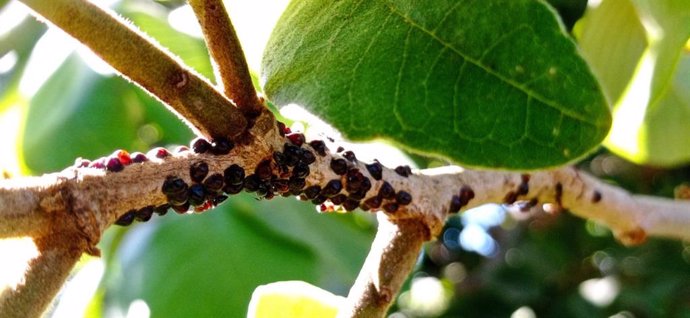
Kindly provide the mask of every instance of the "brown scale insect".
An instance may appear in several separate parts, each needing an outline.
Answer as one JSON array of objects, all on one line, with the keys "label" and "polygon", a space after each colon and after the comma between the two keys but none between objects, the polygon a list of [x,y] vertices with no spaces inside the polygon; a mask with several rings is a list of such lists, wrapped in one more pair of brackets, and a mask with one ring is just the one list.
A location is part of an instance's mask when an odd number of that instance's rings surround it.
[{"label": "brown scale insect", "polygon": [[272,181],[272,185],[274,190],[282,194],[288,192],[289,190],[289,180],[285,179],[277,179]]},{"label": "brown scale insect", "polygon": [[203,181],[203,180],[207,175],[209,171],[209,167],[208,167],[207,163],[206,163],[202,161],[198,161],[200,162],[195,162],[191,164],[189,170],[192,181],[195,182],[199,183]]},{"label": "brown scale insect", "polygon": [[171,207],[171,205],[166,203],[167,204],[160,205],[154,208],[154,213],[159,214],[157,215],[162,216],[166,214]]},{"label": "brown scale insect", "polygon": [[503,200],[504,203],[507,204],[512,204],[516,202],[518,195],[517,193],[513,191],[509,191],[505,196]]},{"label": "brown scale insect", "polygon": [[211,145],[206,139],[202,138],[196,138],[196,139],[192,141],[191,145],[193,152],[198,153],[196,154],[201,154],[205,153],[209,151],[211,147]]},{"label": "brown scale insect", "polygon": [[410,174],[411,176],[411,169],[409,166],[405,165],[403,166],[399,166],[394,169],[395,172],[399,175],[405,177],[409,177]]},{"label": "brown scale insect", "polygon": [[344,158],[345,158],[349,161],[355,163],[357,160],[355,154],[351,151],[346,151],[342,154]]},{"label": "brown scale insect", "polygon": [[383,209],[388,213],[394,213],[398,211],[399,205],[398,204],[393,202],[390,202],[383,205]]},{"label": "brown scale insect", "polygon": [[516,192],[518,196],[528,194],[529,190],[529,185],[530,175],[528,174],[523,174],[521,177],[521,183],[520,183]]},{"label": "brown scale insect", "polygon": [[352,211],[356,209],[360,204],[360,202],[361,201],[349,198],[345,200],[342,205],[345,210],[348,211]]},{"label": "brown scale insect", "polygon": [[140,152],[133,152],[130,157],[133,163],[140,163],[148,161],[148,159],[145,154],[144,154]]},{"label": "brown scale insect", "polygon": [[334,179],[335,180],[330,180],[324,187],[321,191],[321,195],[328,197],[331,197],[337,195],[342,189],[342,184],[340,180]]},{"label": "brown scale insect", "polygon": [[243,168],[236,164],[233,164],[224,170],[224,179],[225,183],[232,185],[239,185],[243,184],[243,181],[245,177],[245,172]]},{"label": "brown scale insect", "polygon": [[307,199],[311,200],[317,197],[321,191],[321,187],[317,185],[315,185],[306,188],[303,193]]},{"label": "brown scale insect", "polygon": [[235,146],[233,142],[223,137],[216,137],[218,138],[214,138],[212,146],[210,149],[210,152],[215,155],[225,155],[229,153],[234,147]]},{"label": "brown scale insect", "polygon": [[382,174],[383,168],[381,164],[376,161],[370,164],[366,164],[365,166],[367,170],[374,179],[378,181],[382,179]]},{"label": "brown scale insect", "polygon": [[285,137],[286,133],[286,131],[290,128],[287,128],[285,124],[279,121],[276,121],[276,123],[278,130],[279,134],[281,137]]},{"label": "brown scale insect", "polygon": [[310,169],[308,165],[302,162],[298,162],[295,166],[292,171],[292,176],[299,178],[305,178],[309,175],[310,171]]},{"label": "brown scale insect", "polygon": [[329,199],[334,205],[340,205],[344,203],[347,199],[347,196],[344,194],[339,194],[334,196]]},{"label": "brown scale insect", "polygon": [[220,173],[216,173],[207,177],[203,182],[203,184],[207,192],[217,194],[221,192],[223,188],[224,184],[224,177]]},{"label": "brown scale insect", "polygon": [[153,214],[154,210],[153,206],[147,206],[141,209],[140,209],[135,212],[135,218],[137,221],[144,222],[150,220]]},{"label": "brown scale insect", "polygon": [[377,209],[381,206],[382,202],[382,198],[378,196],[374,196],[364,201],[363,204],[364,205],[370,209]]},{"label": "brown scale insect", "polygon": [[345,187],[347,192],[352,193],[359,191],[365,178],[361,172],[357,168],[353,168],[348,170],[346,176],[346,187]]},{"label": "brown scale insect", "polygon": [[559,181],[555,186],[555,200],[556,202],[559,207],[563,207],[562,203],[563,187],[561,183]]},{"label": "brown scale insect", "polygon": [[332,171],[338,175],[343,175],[347,173],[347,162],[343,159],[337,158],[339,159],[332,159],[330,163],[330,167]]},{"label": "brown scale insect", "polygon": [[378,194],[382,199],[386,199],[390,200],[395,198],[395,189],[386,181],[385,180],[381,186],[380,186]]},{"label": "brown scale insect", "polygon": [[270,180],[273,175],[273,173],[271,165],[271,160],[267,159],[265,159],[260,162],[255,169],[255,175],[261,180]]},{"label": "brown scale insect", "polygon": [[475,197],[475,193],[474,192],[471,188],[467,186],[463,186],[460,191],[459,194],[460,202],[460,206],[461,208],[468,204],[470,200],[474,198]]},{"label": "brown scale insect", "polygon": [[111,172],[118,172],[124,170],[124,166],[118,157],[110,157],[109,159],[108,157],[106,164],[105,163],[106,170],[110,171]]},{"label": "brown scale insect", "polygon": [[600,202],[602,198],[602,193],[596,190],[593,192],[592,199],[592,203],[596,203]]},{"label": "brown scale insect", "polygon": [[407,205],[411,203],[412,199],[412,196],[407,192],[402,190],[398,192],[396,196],[396,202],[401,205]]},{"label": "brown scale insect", "polygon": [[313,199],[311,201],[312,204],[319,205],[324,203],[328,198],[322,195],[318,195]]},{"label": "brown scale insect", "polygon": [[130,210],[124,214],[119,217],[115,222],[115,224],[122,226],[128,226],[132,224],[135,219],[136,215],[136,210]]},{"label": "brown scale insect", "polygon": [[326,156],[326,147],[324,142],[320,140],[314,140],[310,142],[309,141],[310,146],[321,156]]},{"label": "brown scale insect", "polygon": [[185,204],[179,205],[173,205],[172,208],[176,213],[180,214],[184,214],[188,212],[190,208],[190,204],[187,202],[183,203]]},{"label": "brown scale insect", "polygon": [[451,213],[458,213],[463,205],[461,199],[459,195],[453,195],[450,202],[448,212]]}]

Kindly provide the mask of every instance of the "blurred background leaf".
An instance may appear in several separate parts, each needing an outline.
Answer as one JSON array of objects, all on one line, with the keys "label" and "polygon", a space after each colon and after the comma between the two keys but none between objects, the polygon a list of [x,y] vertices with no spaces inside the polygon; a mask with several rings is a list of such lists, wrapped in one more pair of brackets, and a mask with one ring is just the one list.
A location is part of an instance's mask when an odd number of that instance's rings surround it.
[{"label": "blurred background leaf", "polygon": [[128,231],[117,246],[115,254],[106,257],[113,258],[105,277],[105,307],[125,314],[132,302],[141,299],[149,306],[153,317],[231,317],[246,313],[252,291],[259,285],[285,280],[303,280],[342,294],[347,290],[365,256],[372,237],[369,231],[352,223],[352,217],[315,214],[313,207],[287,198],[281,201],[257,202],[251,194],[232,197],[229,202],[209,213],[191,216],[167,216],[159,221],[137,226]]},{"label": "blurred background leaf", "polygon": [[603,0],[599,6],[590,10],[580,22],[576,30],[583,53],[600,79],[608,98],[614,106],[614,123],[610,134],[605,143],[611,150],[627,159],[637,163],[661,166],[677,166],[690,161],[690,145],[686,138],[690,133],[690,100],[687,93],[690,89],[690,81],[687,73],[690,54],[686,47],[690,37],[690,2],[683,0]]}]

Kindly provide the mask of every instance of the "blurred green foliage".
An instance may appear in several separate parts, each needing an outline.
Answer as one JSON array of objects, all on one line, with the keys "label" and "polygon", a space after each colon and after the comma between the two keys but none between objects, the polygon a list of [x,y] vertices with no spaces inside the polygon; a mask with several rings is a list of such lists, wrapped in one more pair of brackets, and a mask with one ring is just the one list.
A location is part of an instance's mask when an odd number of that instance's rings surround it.
[{"label": "blurred green foliage", "polygon": [[[244,317],[251,292],[257,285],[282,280],[304,280],[341,295],[346,294],[365,256],[373,236],[374,222],[366,214],[322,215],[315,213],[313,207],[288,198],[259,202],[248,194],[231,198],[219,208],[201,215],[186,216],[170,215],[126,228],[111,228],[100,244],[107,268],[89,312],[92,316],[119,317],[125,314],[133,300],[142,299],[150,306],[152,317]],[[617,314],[627,317],[690,317],[690,244],[653,238],[639,247],[624,247],[617,243],[608,231],[592,223],[561,213],[557,215],[541,214],[526,221],[517,222],[509,217],[502,225],[488,230],[497,245],[497,251],[486,257],[440,239],[428,244],[414,275],[436,277],[446,285],[450,300],[437,317],[507,317],[525,305],[540,317],[606,317]],[[71,164],[76,157],[96,158],[117,149],[141,150],[160,145],[187,144],[192,136],[188,128],[144,92],[120,78],[95,74],[75,53],[69,56],[31,99],[23,98],[18,90],[33,48],[46,29],[33,19],[27,19],[9,33],[0,35],[0,57],[11,51],[17,53],[17,62],[10,71],[0,74],[0,112],[17,103],[23,111],[22,155],[28,172],[36,174],[59,170]],[[603,149],[578,165],[583,169],[637,193],[671,196],[675,186],[690,180],[690,166],[665,169],[634,165]],[[180,1],[159,1],[130,0],[120,2],[116,8],[203,74],[211,76],[210,66],[201,40],[174,31],[166,22],[167,13],[184,3]],[[610,305],[597,306],[583,297],[580,288],[586,280],[613,277],[620,287]],[[585,1],[553,1],[569,27],[582,16]],[[461,231],[465,226],[458,217],[449,220],[445,230]],[[397,304],[392,310],[414,317],[410,308]],[[690,69],[686,67],[681,70],[687,79]]]},{"label": "blurred green foliage", "polygon": [[686,46],[690,37],[690,2],[683,0],[625,0],[613,1],[609,0],[590,10],[574,29],[584,55],[590,63],[612,105],[615,118],[611,132],[605,144],[619,155],[637,163],[661,166],[677,166],[690,161],[690,146],[686,137],[690,132],[690,107],[688,71],[690,55]]}]

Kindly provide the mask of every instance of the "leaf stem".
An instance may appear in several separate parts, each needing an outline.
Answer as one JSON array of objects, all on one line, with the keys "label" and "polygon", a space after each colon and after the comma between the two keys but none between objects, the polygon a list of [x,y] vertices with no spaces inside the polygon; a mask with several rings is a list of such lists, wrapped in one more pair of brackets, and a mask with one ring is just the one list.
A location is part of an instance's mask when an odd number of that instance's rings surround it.
[{"label": "leaf stem", "polygon": [[243,114],[225,97],[206,80],[189,68],[185,66],[169,52],[111,11],[102,8],[86,0],[21,0],[39,15],[56,25],[87,46],[124,76],[162,101],[187,122],[196,133],[212,138],[221,136],[233,139],[242,134],[248,125]]},{"label": "leaf stem", "polygon": [[235,102],[238,108],[244,112],[248,117],[254,117],[260,113],[264,107],[258,98],[251,79],[249,71],[240,42],[222,1],[218,0],[188,0],[193,9],[202,28],[206,43],[217,71],[220,75],[218,80],[224,91],[225,95]]}]

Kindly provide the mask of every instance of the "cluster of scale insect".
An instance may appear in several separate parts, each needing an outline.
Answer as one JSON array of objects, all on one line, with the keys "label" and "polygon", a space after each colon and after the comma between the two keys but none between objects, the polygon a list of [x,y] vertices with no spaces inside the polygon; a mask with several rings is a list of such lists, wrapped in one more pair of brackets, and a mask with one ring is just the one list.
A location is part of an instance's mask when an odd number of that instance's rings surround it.
[{"label": "cluster of scale insect", "polygon": [[[277,196],[289,197],[296,196],[302,200],[312,202],[320,212],[351,211],[359,208],[365,211],[382,209],[388,213],[395,213],[399,208],[412,202],[412,196],[406,191],[397,191],[386,181],[382,181],[383,166],[377,161],[364,165],[366,172],[361,171],[357,165],[357,159],[353,152],[339,149],[343,157],[333,157],[330,161],[330,169],[339,177],[326,181],[324,185],[307,185],[306,179],[311,172],[311,166],[316,160],[316,156],[327,157],[327,147],[322,140],[314,140],[307,143],[303,134],[293,132],[278,121],[279,132],[286,140],[281,151],[275,151],[271,156],[260,161],[252,172],[236,164],[231,164],[221,173],[209,174],[209,166],[203,160],[192,162],[189,169],[189,176],[192,181],[190,185],[178,176],[170,175],[164,180],[161,190],[167,199],[167,203],[156,207],[150,206],[126,212],[115,223],[121,225],[128,225],[135,221],[147,221],[154,212],[162,216],[170,209],[182,214],[190,211],[203,212],[220,204],[232,195],[245,191],[263,199],[271,199]],[[226,140],[215,140],[212,144],[201,137],[191,143],[191,150],[196,153],[228,154],[233,147],[232,143]],[[162,159],[170,155],[164,148],[153,149],[149,154]],[[394,170],[400,175],[406,177],[412,172],[408,166],[400,166]],[[371,181],[380,182],[378,191],[372,196],[366,198],[373,185]],[[115,172],[123,169],[110,169],[106,163],[105,168]],[[125,160],[117,159],[125,166]],[[185,146],[181,151],[189,151]]]},{"label": "cluster of scale insect", "polygon": [[[222,184],[222,176],[217,173],[206,178],[208,167],[203,163],[189,168],[192,180],[203,181],[203,185],[194,184],[189,187],[181,180],[167,178],[165,183],[174,190],[176,186],[185,188],[184,200],[175,200],[159,206],[146,206],[142,208],[130,210],[124,214],[115,222],[119,225],[128,225],[135,221],[144,222],[150,220],[153,214],[164,215],[171,209],[184,214],[192,206],[199,212],[217,205],[225,199],[218,188],[218,184]],[[118,150],[109,156],[93,160],[78,158],[75,163],[76,168],[90,168],[101,169],[115,173],[122,171],[129,165],[146,163],[151,158],[164,159],[176,154],[184,153],[190,150],[188,146],[179,146],[171,152],[166,148],[158,147],[151,150],[146,154],[139,152],[129,153],[124,150]],[[191,145],[194,152],[199,153],[210,153],[220,155],[228,154],[235,146],[232,142],[224,138],[216,138],[212,143],[199,137]],[[203,200],[198,199],[203,191],[204,195]],[[178,196],[182,195],[176,192]],[[180,184],[180,180],[184,185]]]}]

